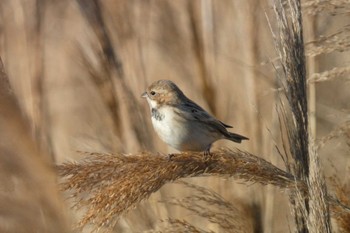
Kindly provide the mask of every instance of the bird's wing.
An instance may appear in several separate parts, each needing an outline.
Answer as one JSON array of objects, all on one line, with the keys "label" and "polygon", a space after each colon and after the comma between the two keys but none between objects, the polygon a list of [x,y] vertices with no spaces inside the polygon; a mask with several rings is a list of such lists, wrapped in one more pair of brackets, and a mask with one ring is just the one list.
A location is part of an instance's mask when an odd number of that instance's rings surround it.
[{"label": "bird's wing", "polygon": [[232,126],[227,125],[218,120],[205,111],[205,110],[198,105],[192,101],[188,99],[185,103],[179,104],[177,110],[178,108],[177,113],[183,117],[187,120],[194,121],[199,121],[205,123],[215,129],[219,131],[225,135],[229,132],[225,129],[227,128],[232,128]]},{"label": "bird's wing", "polygon": [[229,125],[226,124],[221,121],[219,122],[227,128],[233,128],[233,126]]}]

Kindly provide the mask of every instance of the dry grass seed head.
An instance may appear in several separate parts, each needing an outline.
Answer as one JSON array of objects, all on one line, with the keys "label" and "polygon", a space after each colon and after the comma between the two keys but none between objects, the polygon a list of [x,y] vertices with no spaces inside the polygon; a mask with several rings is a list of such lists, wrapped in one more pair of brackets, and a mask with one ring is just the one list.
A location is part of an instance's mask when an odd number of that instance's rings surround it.
[{"label": "dry grass seed head", "polygon": [[314,83],[328,81],[338,78],[344,77],[345,80],[350,80],[349,76],[350,72],[350,66],[345,66],[347,67],[336,67],[330,70],[325,71],[320,73],[316,73],[312,74],[310,78],[308,79],[308,83]]},{"label": "dry grass seed head", "polygon": [[182,220],[170,218],[168,219],[163,221],[163,226],[159,226],[158,229],[159,230],[149,231],[149,233],[176,233],[180,232],[197,233],[215,233],[212,231],[207,231],[194,226],[185,220]]},{"label": "dry grass seed head", "polygon": [[304,186],[296,181],[293,176],[274,166],[265,160],[243,151],[221,150],[217,152],[212,152],[212,159],[206,160],[202,153],[184,153],[174,155],[170,160],[165,156],[157,156],[147,153],[125,156],[121,155],[99,154],[93,154],[79,163],[68,163],[58,166],[58,170],[62,180],[62,189],[73,191],[73,197],[78,198],[77,207],[88,205],[88,210],[80,222],[80,226],[84,226],[89,223],[94,222],[98,227],[111,224],[115,224],[119,216],[161,188],[165,183],[174,181],[181,178],[188,177],[208,175],[231,177],[244,180],[248,182],[257,182],[263,184],[272,184],[282,188],[293,188],[296,182],[300,187],[303,191]]},{"label": "dry grass seed head", "polygon": [[346,0],[330,0],[326,1],[310,0],[304,0],[302,4],[303,11],[307,14],[314,15],[316,15],[320,13],[324,14],[327,13],[333,15],[342,14],[346,14],[350,13],[350,3]]},{"label": "dry grass seed head", "polygon": [[179,181],[177,183],[184,185],[186,189],[187,188],[191,190],[190,195],[186,197],[180,199],[173,197],[164,201],[165,203],[173,205],[180,206],[192,212],[197,216],[203,217],[212,223],[217,224],[220,228],[226,232],[249,232],[253,231],[248,226],[252,225],[248,223],[250,219],[247,215],[243,204],[235,204],[238,206],[236,208],[234,204],[227,201],[217,193],[213,191],[203,187],[185,182]]},{"label": "dry grass seed head", "polygon": [[332,198],[330,201],[330,206],[332,210],[332,217],[336,222],[338,227],[340,228],[341,232],[350,232],[350,200],[349,195],[350,189],[350,185],[349,183],[341,184],[340,178],[339,176],[338,178],[336,174],[330,178],[330,181],[335,191],[336,198]]},{"label": "dry grass seed head", "polygon": [[309,150],[310,160],[310,171],[307,184],[308,184],[309,196],[309,215],[304,217],[308,218],[307,219],[308,228],[310,233],[327,232],[331,232],[330,217],[329,206],[327,200],[327,190],[323,172],[321,171],[317,148],[310,139],[310,146]]},{"label": "dry grass seed head", "polygon": [[348,51],[350,48],[350,26],[344,26],[346,27],[342,27],[342,29],[335,33],[327,36],[324,36],[317,40],[306,43],[306,55],[311,57],[323,54],[325,54],[337,51],[337,52],[341,52]]}]

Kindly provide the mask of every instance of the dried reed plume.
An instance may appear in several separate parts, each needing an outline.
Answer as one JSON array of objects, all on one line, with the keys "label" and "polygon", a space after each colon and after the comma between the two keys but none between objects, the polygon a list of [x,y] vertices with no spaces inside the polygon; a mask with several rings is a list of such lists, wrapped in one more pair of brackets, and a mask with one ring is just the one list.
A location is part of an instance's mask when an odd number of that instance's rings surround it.
[{"label": "dried reed plume", "polygon": [[330,70],[325,71],[320,73],[316,73],[312,74],[308,81],[310,83],[314,83],[318,82],[329,81],[336,78],[344,77],[349,80],[350,68],[350,66],[345,66],[347,67],[336,67]]},{"label": "dried reed plume", "polygon": [[[248,208],[242,204],[229,202],[217,193],[210,189],[186,182],[179,181],[178,183],[182,184],[184,188],[190,189],[190,195],[182,198],[173,197],[164,201],[167,204],[180,206],[188,210],[197,216],[199,216],[218,226],[221,231],[228,232],[254,232],[254,224],[251,223],[253,219],[249,217],[250,208]],[[175,224],[178,230],[180,226],[184,228],[178,232],[184,232],[186,226],[179,225],[176,221]],[[168,225],[168,229],[174,225],[173,219],[167,221]]]},{"label": "dried reed plume", "polygon": [[[303,37],[301,7],[299,0],[294,1],[290,1],[283,7],[281,0],[277,0],[274,8],[276,14],[278,30],[278,37],[275,37],[277,52],[281,61],[283,74],[278,77],[284,88],[288,104],[281,106],[283,114],[282,117],[284,121],[288,136],[289,144],[289,154],[293,159],[290,164],[286,164],[287,168],[299,179],[307,183],[308,192],[308,196],[300,195],[300,191],[296,189],[296,195],[291,195],[290,199],[293,209],[294,218],[298,232],[330,232],[331,230],[329,210],[327,200],[327,191],[324,178],[322,174],[316,149],[310,146],[310,140],[308,130],[307,85],[305,53]],[[285,6],[289,11],[289,17],[287,17]]]},{"label": "dried reed plume", "polygon": [[147,231],[147,233],[175,233],[182,232],[201,233],[215,233],[212,231],[208,231],[201,229],[197,228],[199,227],[194,226],[185,220],[173,219],[171,218],[164,221],[168,226],[161,227],[159,230],[155,230]]},{"label": "dried reed plume", "polygon": [[302,6],[305,13],[312,15],[316,15],[320,13],[324,13],[326,12],[333,15],[342,14],[348,14],[350,11],[350,3],[346,0],[330,0],[326,1],[310,0],[304,0]]},{"label": "dried reed plume", "polygon": [[107,225],[114,225],[118,217],[141,201],[147,198],[153,193],[160,189],[165,183],[174,181],[181,178],[208,175],[232,177],[253,183],[270,184],[283,188],[294,188],[298,186],[300,190],[304,190],[304,185],[295,180],[293,176],[262,159],[247,152],[236,150],[222,150],[212,153],[211,159],[206,159],[202,153],[188,153],[176,154],[169,158],[165,156],[156,156],[147,152],[139,155],[130,155],[126,156],[119,154],[91,154],[80,163],[68,163],[58,166],[59,175],[64,178],[62,181],[62,190],[70,190],[73,192],[72,197],[76,198],[78,208],[88,205],[88,209],[79,224],[82,227],[93,222],[99,227]]},{"label": "dried reed plume", "polygon": [[[301,180],[306,181],[308,176],[309,170],[308,141],[308,133],[307,129],[308,125],[307,110],[306,79],[304,48],[302,34],[300,3],[299,1],[288,2],[287,6],[291,16],[287,18],[286,10],[280,1],[276,1],[274,9],[276,14],[278,30],[278,37],[274,37],[276,44],[277,52],[281,61],[283,74],[278,78],[284,88],[288,104],[281,107],[283,113],[282,117],[286,127],[289,143],[289,155],[293,158],[294,164],[286,164],[288,169],[296,175]],[[303,198],[302,194],[290,197],[293,208],[294,217],[298,232],[308,232],[306,223],[307,223],[308,200],[299,200],[298,197]]]},{"label": "dried reed plume", "polygon": [[310,157],[310,170],[307,183],[309,192],[309,209],[310,213],[307,217],[307,225],[309,232],[317,233],[322,232],[331,232],[330,215],[329,206],[327,202],[327,189],[325,180],[323,174],[321,170],[319,159],[317,152],[317,147],[310,143],[309,153]]},{"label": "dried reed plume", "polygon": [[[274,10],[275,9],[279,31],[278,37],[275,36],[277,51],[280,58],[283,71],[283,74],[278,77],[280,82],[284,88],[288,103],[289,104],[283,106],[284,116],[286,123],[288,136],[290,147],[290,155],[292,156],[296,163],[294,168],[292,168],[298,177],[305,178],[307,177],[309,168],[308,153],[308,122],[307,105],[306,82],[306,74],[304,48],[302,29],[302,21],[299,1],[289,1],[289,9],[290,17],[288,18],[282,3],[277,0]],[[290,109],[290,114],[286,114],[288,113],[287,105]]]},{"label": "dried reed plume", "polygon": [[349,50],[350,48],[350,26],[344,26],[337,32],[327,36],[321,37],[320,39],[313,41],[308,42],[306,45],[306,55],[312,57],[317,55],[330,53],[335,51],[339,52],[343,52]]},{"label": "dried reed plume", "polygon": [[332,210],[332,216],[335,220],[340,230],[340,232],[350,232],[350,197],[349,199],[350,185],[348,184],[341,184],[340,177],[336,176],[335,174],[332,178],[331,176],[331,182],[335,190],[338,200],[333,200],[332,205],[330,205],[330,206]]}]

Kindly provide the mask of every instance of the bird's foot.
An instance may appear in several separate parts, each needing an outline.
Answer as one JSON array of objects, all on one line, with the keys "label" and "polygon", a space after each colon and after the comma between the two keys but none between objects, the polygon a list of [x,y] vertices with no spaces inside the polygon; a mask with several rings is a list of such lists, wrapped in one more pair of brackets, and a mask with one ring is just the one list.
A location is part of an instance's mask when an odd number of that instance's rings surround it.
[{"label": "bird's foot", "polygon": [[171,159],[176,155],[172,153],[170,154],[169,154],[166,156],[168,161],[169,161],[173,160]]},{"label": "bird's foot", "polygon": [[207,161],[211,159],[212,157],[211,153],[210,152],[210,147],[208,148],[204,151],[204,160]]}]

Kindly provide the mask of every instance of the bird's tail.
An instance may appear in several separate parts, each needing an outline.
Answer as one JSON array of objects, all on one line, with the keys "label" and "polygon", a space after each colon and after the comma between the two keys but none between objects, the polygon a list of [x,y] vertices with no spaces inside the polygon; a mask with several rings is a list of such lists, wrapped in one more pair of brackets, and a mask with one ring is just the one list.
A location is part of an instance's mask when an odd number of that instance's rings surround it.
[{"label": "bird's tail", "polygon": [[229,133],[229,137],[226,138],[237,143],[241,143],[242,140],[248,140],[250,139],[246,137],[235,133],[227,132]]}]

